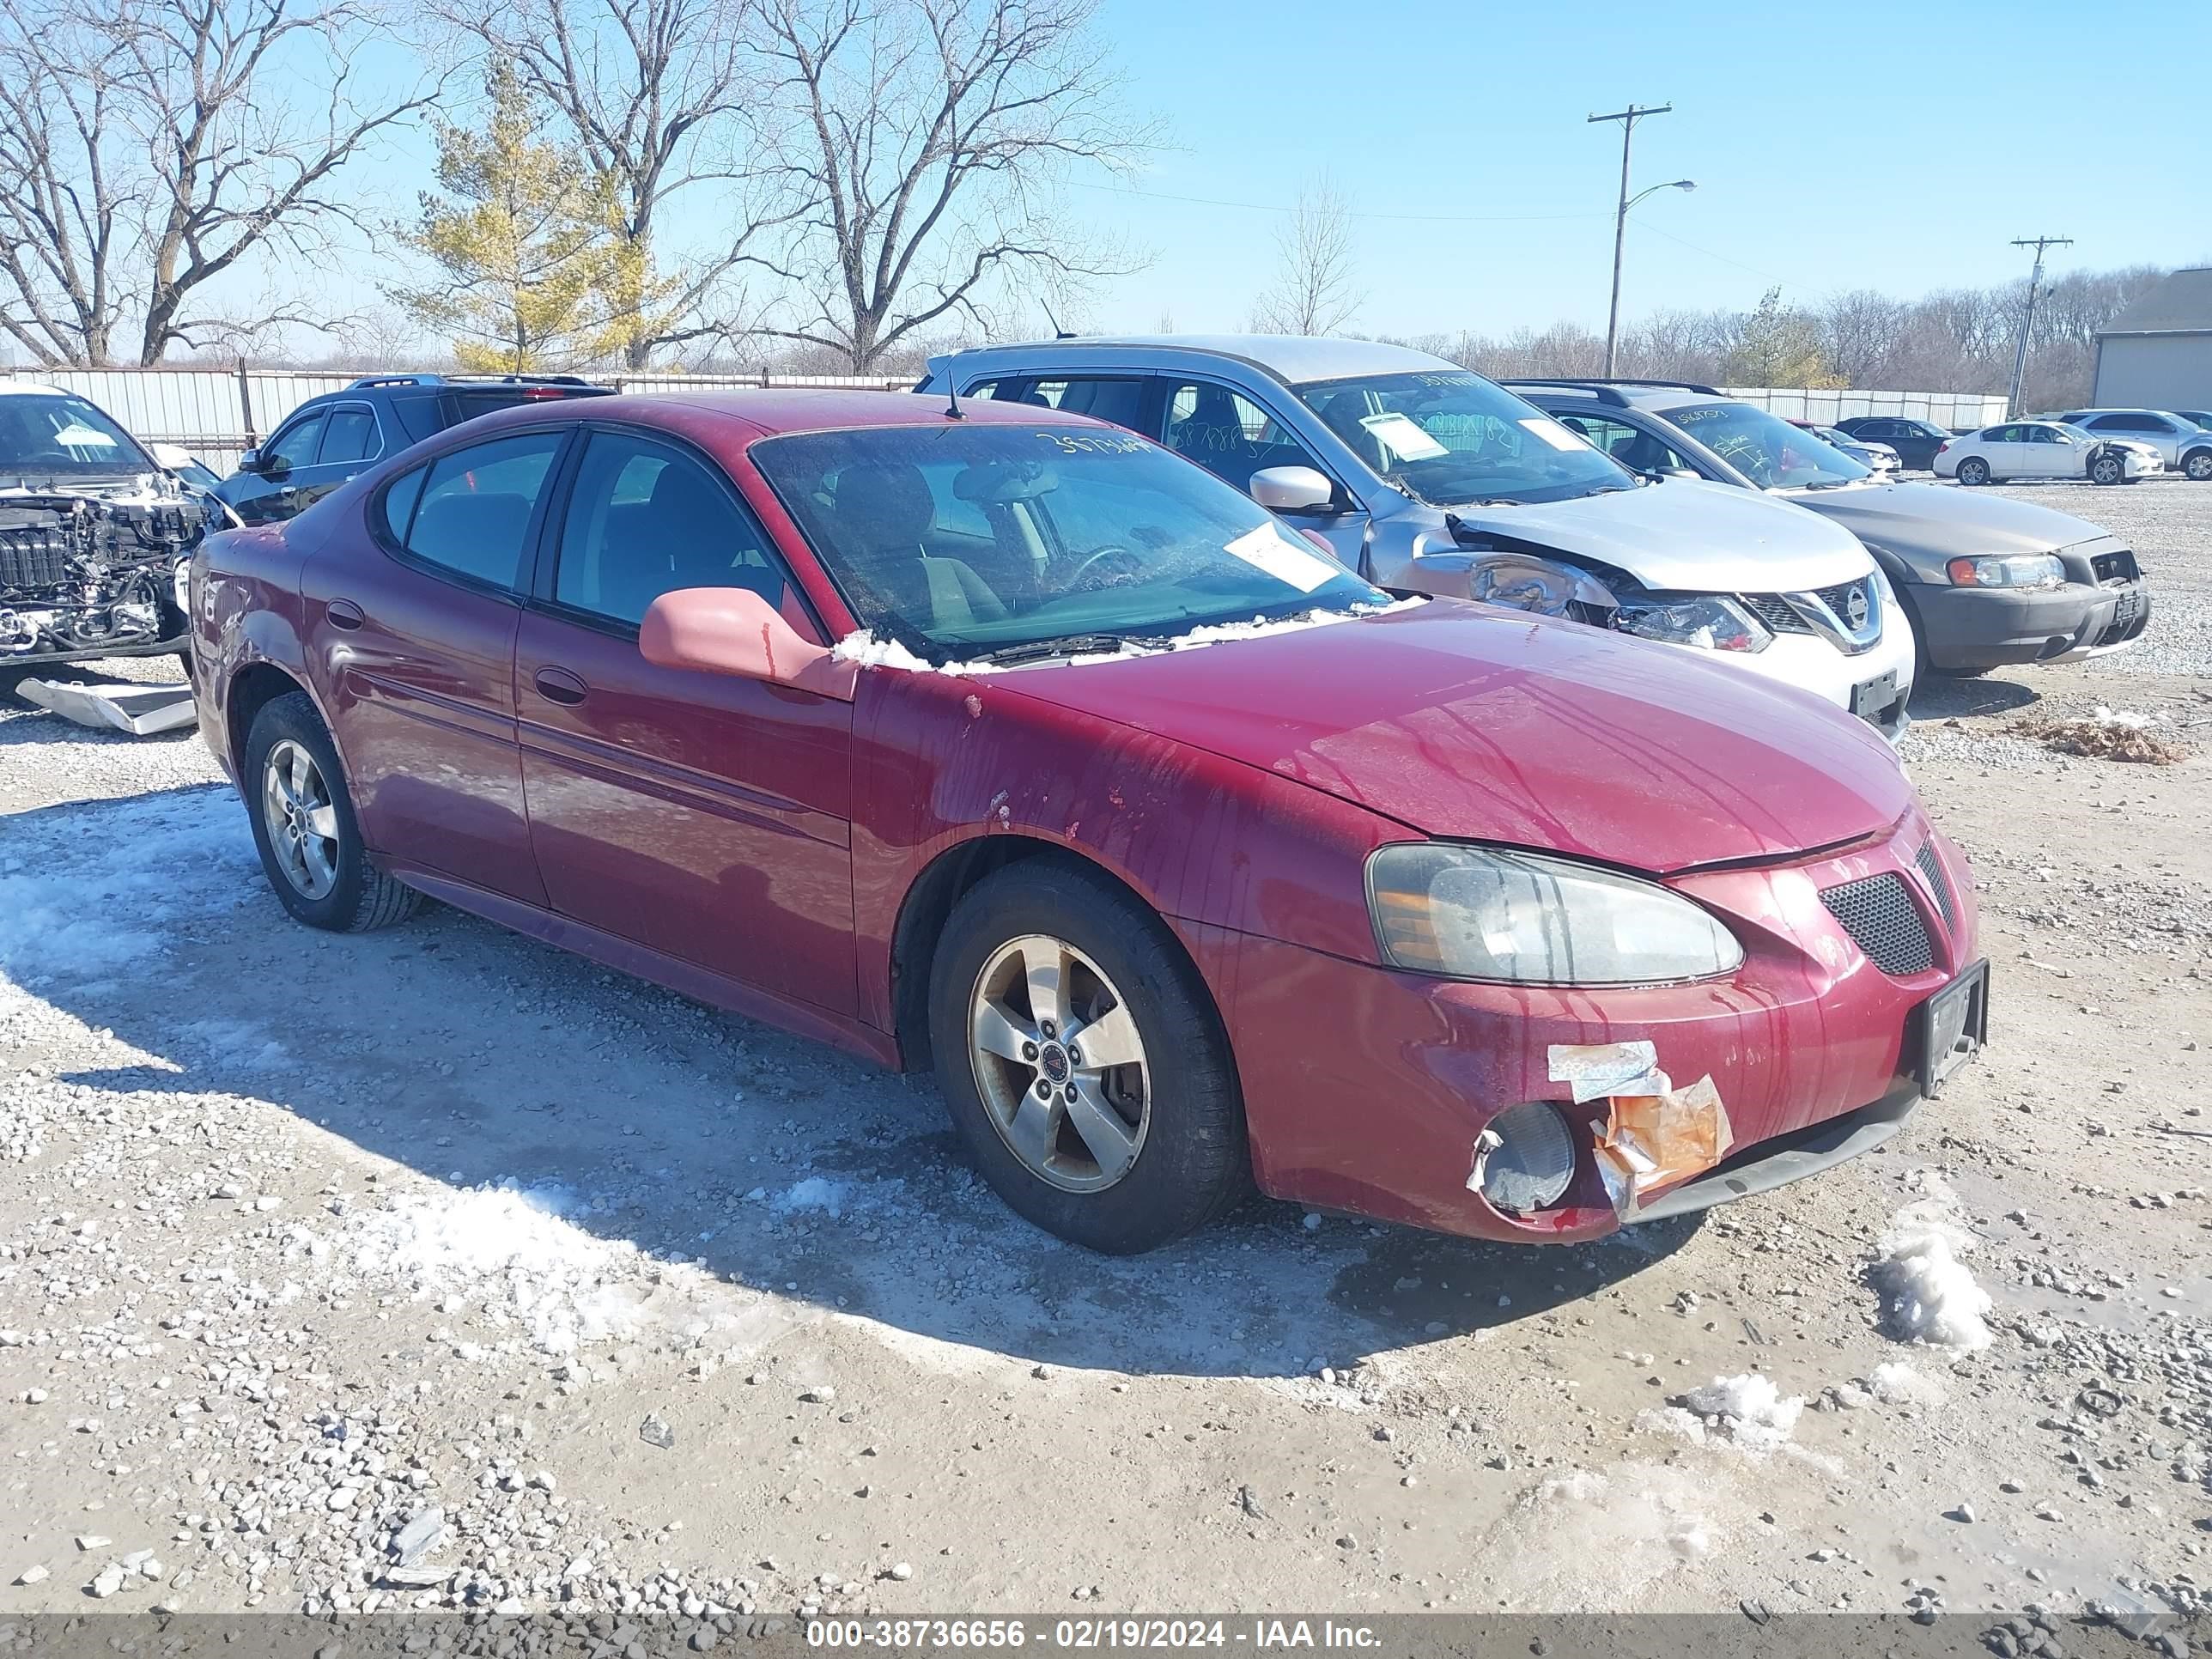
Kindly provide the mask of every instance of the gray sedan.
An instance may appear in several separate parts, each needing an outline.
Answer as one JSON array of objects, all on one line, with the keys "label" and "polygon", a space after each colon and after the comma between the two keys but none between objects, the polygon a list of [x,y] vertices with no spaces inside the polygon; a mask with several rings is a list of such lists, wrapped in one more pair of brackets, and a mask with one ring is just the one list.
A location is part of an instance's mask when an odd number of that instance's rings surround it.
[{"label": "gray sedan", "polygon": [[1876,558],[1912,618],[1926,668],[1965,676],[2006,665],[2079,660],[2129,647],[2148,624],[2152,602],[2132,550],[2093,524],[2039,506],[1934,484],[1879,482],[1855,460],[1763,410],[1705,386],[1666,381],[1523,380],[1508,386],[1629,466],[1649,472],[1680,472],[1788,498],[1852,531]]}]

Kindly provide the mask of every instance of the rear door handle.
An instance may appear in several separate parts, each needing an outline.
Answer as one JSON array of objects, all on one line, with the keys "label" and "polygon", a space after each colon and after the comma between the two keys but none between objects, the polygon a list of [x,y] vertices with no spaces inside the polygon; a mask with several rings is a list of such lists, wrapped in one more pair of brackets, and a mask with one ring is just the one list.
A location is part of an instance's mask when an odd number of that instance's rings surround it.
[{"label": "rear door handle", "polygon": [[585,702],[589,688],[581,678],[568,670],[556,666],[545,666],[537,670],[533,677],[533,684],[539,695],[557,704],[573,706]]},{"label": "rear door handle", "polygon": [[345,599],[333,599],[326,607],[326,618],[332,626],[345,630],[359,629],[366,621],[366,615],[358,605]]}]

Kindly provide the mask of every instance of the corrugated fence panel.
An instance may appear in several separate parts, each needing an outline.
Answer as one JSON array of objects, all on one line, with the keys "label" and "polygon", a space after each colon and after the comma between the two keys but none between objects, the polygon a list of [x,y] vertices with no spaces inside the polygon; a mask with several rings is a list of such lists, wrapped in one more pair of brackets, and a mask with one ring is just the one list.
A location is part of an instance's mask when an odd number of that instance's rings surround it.
[{"label": "corrugated fence panel", "polygon": [[1925,419],[1942,426],[1976,428],[2003,420],[2008,413],[2003,395],[1891,391],[1870,389],[1723,387],[1724,395],[1762,405],[1784,418],[1809,420],[1820,425],[1856,416],[1879,416]]}]

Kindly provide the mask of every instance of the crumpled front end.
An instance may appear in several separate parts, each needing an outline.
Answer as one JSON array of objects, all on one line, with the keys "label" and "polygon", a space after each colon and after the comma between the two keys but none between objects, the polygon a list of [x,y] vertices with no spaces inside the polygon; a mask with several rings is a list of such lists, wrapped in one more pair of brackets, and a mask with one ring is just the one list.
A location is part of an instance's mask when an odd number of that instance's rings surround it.
[{"label": "crumpled front end", "polygon": [[115,490],[76,492],[49,487],[0,491],[0,667],[177,648],[185,635],[185,570],[208,524],[205,507],[179,489],[143,483]]},{"label": "crumpled front end", "polygon": [[[1683,872],[1663,884],[1723,919],[1745,948],[1742,965],[1721,977],[1673,985],[1576,988],[1426,978],[1253,937],[1188,928],[1185,941],[1221,998],[1237,1054],[1260,1186],[1279,1198],[1464,1235],[1540,1243],[1593,1238],[1630,1223],[1758,1192],[1874,1145],[1921,1096],[1929,1000],[1977,969],[1977,911],[1965,862],[1916,810],[1881,836],[1845,850],[1764,866]],[[1517,1159],[1530,1201],[1501,1205],[1486,1158]]]}]

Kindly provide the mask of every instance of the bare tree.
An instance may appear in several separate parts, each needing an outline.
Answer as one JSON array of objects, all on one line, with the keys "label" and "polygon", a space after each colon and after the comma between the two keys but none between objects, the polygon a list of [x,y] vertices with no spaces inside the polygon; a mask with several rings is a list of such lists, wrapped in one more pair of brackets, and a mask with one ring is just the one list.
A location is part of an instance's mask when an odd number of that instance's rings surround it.
[{"label": "bare tree", "polygon": [[1907,303],[1876,291],[1862,289],[1831,295],[1814,314],[1822,353],[1831,372],[1850,386],[1880,386],[1911,308]]},{"label": "bare tree", "polygon": [[310,305],[274,305],[248,318],[200,307],[204,290],[256,252],[306,254],[323,247],[325,232],[355,210],[333,187],[333,177],[378,133],[428,102],[427,93],[356,102],[355,56],[378,26],[362,0],[14,0],[0,12],[0,327],[44,362],[106,362],[129,298],[143,319],[138,361],[152,364],[173,344],[190,347],[319,318]]},{"label": "bare tree", "polygon": [[758,0],[764,53],[775,66],[784,184],[803,204],[789,246],[772,267],[795,289],[793,307],[763,331],[776,338],[832,349],[855,371],[867,370],[906,337],[950,317],[988,327],[985,307],[1016,279],[1035,283],[1048,301],[1093,280],[1135,268],[1115,247],[1083,238],[1055,212],[1050,188],[1071,166],[1121,167],[1151,144],[1114,106],[1119,84],[1091,35],[1096,0]]},{"label": "bare tree", "polygon": [[0,327],[38,362],[52,366],[106,363],[122,312],[120,265],[129,252],[129,229],[116,112],[119,54],[116,44],[58,8],[15,3],[0,9]]},{"label": "bare tree", "polygon": [[1352,320],[1365,296],[1354,287],[1358,251],[1348,200],[1330,175],[1324,173],[1301,194],[1289,221],[1278,233],[1278,270],[1275,284],[1257,301],[1253,319],[1255,331],[1310,337],[1333,335]]},{"label": "bare tree", "polygon": [[[718,0],[462,0],[454,19],[560,118],[570,142],[611,185],[618,202],[632,295],[623,355],[626,368],[643,369],[659,348],[732,335],[744,302],[731,281],[764,234],[797,216],[797,205],[766,187],[772,181],[757,122],[762,65],[746,49],[747,8]],[[726,228],[703,252],[672,259],[659,233],[681,198],[706,208],[700,186],[709,186]]]}]

